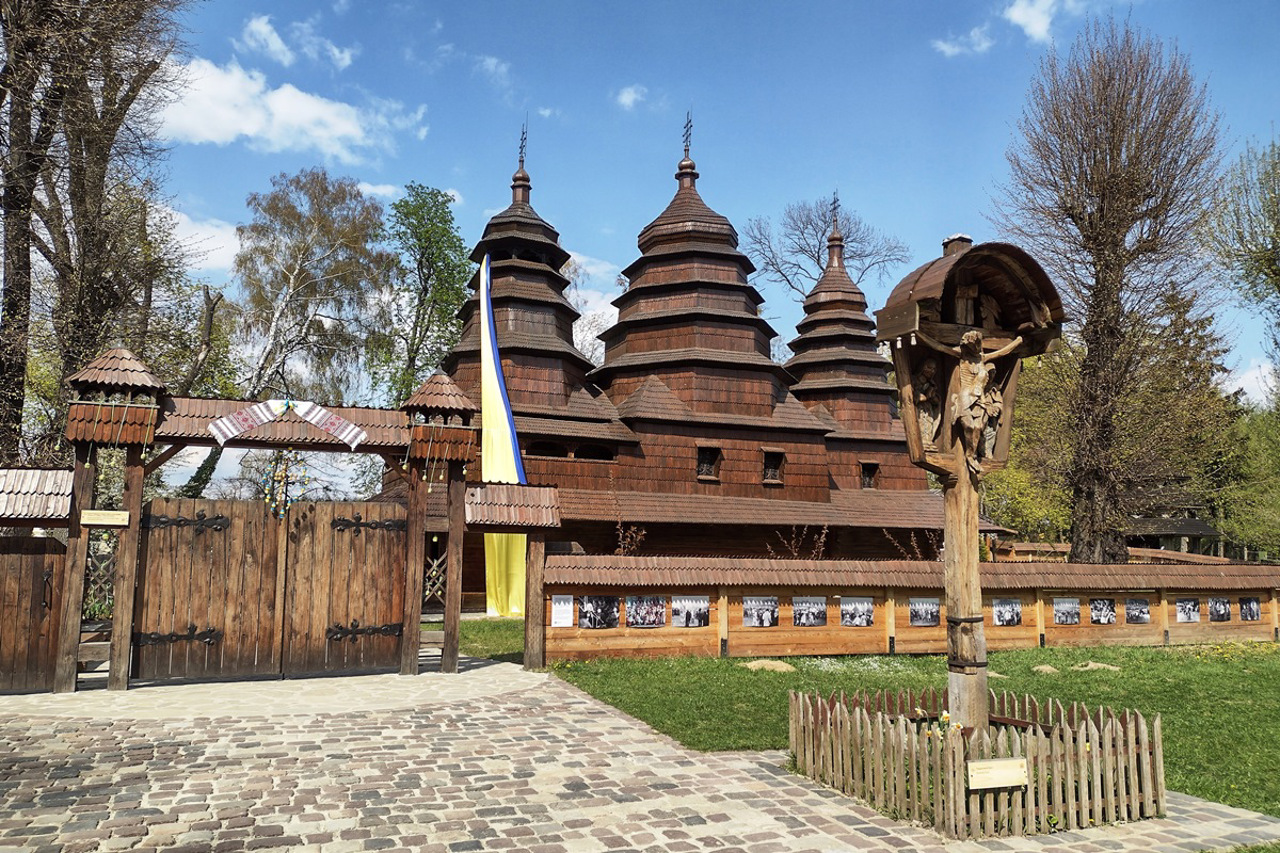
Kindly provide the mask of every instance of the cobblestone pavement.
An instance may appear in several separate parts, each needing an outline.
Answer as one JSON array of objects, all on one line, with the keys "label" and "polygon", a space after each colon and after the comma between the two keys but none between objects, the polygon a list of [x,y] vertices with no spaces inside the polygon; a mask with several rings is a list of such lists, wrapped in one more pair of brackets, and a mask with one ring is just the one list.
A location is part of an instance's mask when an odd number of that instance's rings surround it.
[{"label": "cobblestone pavement", "polygon": [[0,697],[0,849],[74,852],[98,850],[236,851],[264,849],[433,851],[527,850],[542,853],[602,851],[922,851],[1195,851],[1280,838],[1280,821],[1175,794],[1169,819],[1021,840],[950,843],[928,831],[900,824],[783,770],[781,753],[697,754],[551,676],[524,673],[512,664],[473,665],[459,676],[377,676],[292,682],[145,688],[117,694],[89,690],[71,697]]}]

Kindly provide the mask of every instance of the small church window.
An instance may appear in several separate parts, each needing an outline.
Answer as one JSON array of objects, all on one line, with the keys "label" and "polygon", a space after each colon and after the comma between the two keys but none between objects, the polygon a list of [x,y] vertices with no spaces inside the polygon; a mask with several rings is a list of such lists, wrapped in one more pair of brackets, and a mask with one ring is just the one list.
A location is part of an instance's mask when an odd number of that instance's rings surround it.
[{"label": "small church window", "polygon": [[606,461],[610,461],[614,459],[614,453],[610,448],[600,445],[589,444],[579,445],[575,452],[575,457],[580,459]]},{"label": "small church window", "polygon": [[536,456],[560,458],[568,457],[568,451],[565,446],[554,442],[540,441],[537,441],[528,443],[526,453],[531,456]]},{"label": "small church window", "polygon": [[878,487],[879,469],[879,464],[871,462],[861,462],[861,487],[865,489],[874,489]]},{"label": "small church window", "polygon": [[697,459],[697,475],[698,479],[718,480],[722,456],[721,450],[717,447],[704,446],[698,448]]},{"label": "small church window", "polygon": [[762,478],[764,483],[779,484],[783,482],[783,471],[785,463],[785,453],[779,450],[764,450],[764,457]]}]

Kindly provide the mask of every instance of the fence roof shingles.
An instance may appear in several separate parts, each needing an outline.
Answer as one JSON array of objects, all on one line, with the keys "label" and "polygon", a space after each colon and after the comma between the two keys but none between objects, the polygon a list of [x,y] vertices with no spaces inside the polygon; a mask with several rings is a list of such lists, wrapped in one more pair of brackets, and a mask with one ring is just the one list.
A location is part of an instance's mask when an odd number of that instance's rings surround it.
[{"label": "fence roof shingles", "polygon": [[21,520],[65,519],[69,514],[72,485],[72,471],[55,469],[0,469],[0,520],[8,521]]}]

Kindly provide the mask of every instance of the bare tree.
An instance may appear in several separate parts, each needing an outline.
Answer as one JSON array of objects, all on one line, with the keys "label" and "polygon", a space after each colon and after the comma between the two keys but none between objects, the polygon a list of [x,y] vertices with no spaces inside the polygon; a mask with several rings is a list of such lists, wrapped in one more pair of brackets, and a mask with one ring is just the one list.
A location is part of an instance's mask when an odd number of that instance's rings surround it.
[{"label": "bare tree", "polygon": [[[1161,414],[1141,404],[1145,373],[1165,363],[1161,356],[1197,311],[1193,297],[1206,269],[1193,240],[1213,199],[1218,165],[1218,121],[1184,54],[1125,24],[1111,20],[1088,25],[1065,58],[1052,51],[1042,62],[1019,123],[1020,136],[1006,153],[1011,175],[997,201],[996,223],[1015,241],[1035,255],[1057,281],[1074,326],[1069,332],[1078,361],[1062,418],[1068,422],[1071,451],[1062,475],[1072,500],[1072,561],[1121,563],[1127,559],[1124,531],[1129,499],[1152,469],[1130,453],[1134,445],[1126,438],[1142,434]],[[1140,456],[1155,460],[1163,449],[1147,441]]]},{"label": "bare tree", "polygon": [[[781,286],[795,301],[803,301],[825,268],[828,255],[828,238],[832,230],[833,214],[832,198],[788,204],[785,208],[777,232],[768,217],[754,217],[747,222],[744,232],[744,250],[758,266],[762,277]],[[880,280],[897,264],[905,263],[909,258],[907,247],[900,241],[873,228],[853,211],[836,207],[837,220],[844,239],[844,263],[849,276],[860,286],[870,277]]]},{"label": "bare tree", "polygon": [[[573,345],[596,366],[603,364],[605,352],[604,342],[598,337],[617,321],[617,310],[609,303],[592,307],[582,288],[590,279],[582,264],[571,258],[559,272],[571,282],[564,293],[567,300],[581,315],[573,324]],[[619,274],[614,283],[619,290],[624,291],[628,285],[625,278]]]},{"label": "bare tree", "polygon": [[178,45],[177,13],[188,0],[115,0],[109,3],[87,3],[76,0],[2,0],[0,20],[4,43],[4,66],[0,73],[0,165],[4,186],[5,277],[3,314],[0,318],[0,457],[12,461],[19,453],[30,342],[34,247],[51,269],[59,307],[54,319],[64,373],[78,368],[102,346],[113,311],[125,302],[133,269],[125,260],[138,255],[136,223],[146,220],[145,212],[111,210],[112,201],[132,201],[138,194],[120,188],[141,183],[139,175],[158,151],[152,142],[159,105],[164,101],[175,65],[167,61]]}]

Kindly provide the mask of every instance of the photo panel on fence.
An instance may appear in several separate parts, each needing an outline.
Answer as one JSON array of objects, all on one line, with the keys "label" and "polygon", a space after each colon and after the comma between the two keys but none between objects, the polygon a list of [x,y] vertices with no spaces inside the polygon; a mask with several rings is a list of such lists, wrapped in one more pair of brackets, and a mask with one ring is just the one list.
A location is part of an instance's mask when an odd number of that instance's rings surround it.
[{"label": "photo panel on fence", "polygon": [[666,627],[666,598],[662,596],[626,596],[626,627],[631,628],[655,628]]},{"label": "photo panel on fence", "polygon": [[683,628],[705,627],[710,624],[709,612],[710,596],[672,596],[672,626]]},{"label": "photo panel on fence", "polygon": [[551,628],[571,628],[574,624],[573,595],[551,595]]},{"label": "photo panel on fence", "polygon": [[1117,620],[1115,598],[1090,598],[1090,622],[1094,625],[1114,625]]},{"label": "photo panel on fence", "polygon": [[909,602],[909,619],[911,627],[937,627],[940,623],[940,599],[933,597],[910,597]]},{"label": "photo panel on fence", "polygon": [[1231,612],[1230,599],[1226,597],[1220,597],[1210,596],[1207,601],[1207,608],[1210,622],[1227,622],[1231,621]]},{"label": "photo panel on fence", "polygon": [[616,596],[587,595],[579,598],[579,628],[590,629],[615,629],[619,627],[620,605],[620,598]]},{"label": "photo panel on fence", "polygon": [[1242,597],[1239,600],[1240,616],[1241,622],[1255,622],[1261,620],[1260,598],[1256,597]]},{"label": "photo panel on fence", "polygon": [[1080,624],[1080,603],[1078,598],[1054,597],[1053,604],[1054,624],[1060,626],[1074,626]]},{"label": "photo panel on fence", "polygon": [[871,627],[874,622],[874,600],[870,597],[857,597],[841,596],[840,601],[840,624],[844,627]]},{"label": "photo panel on fence", "polygon": [[793,621],[793,627],[824,627],[827,623],[827,599],[820,596],[792,597]]},{"label": "photo panel on fence", "polygon": [[1176,609],[1176,621],[1179,623],[1196,623],[1200,622],[1200,602],[1199,598],[1178,598],[1175,603]]},{"label": "photo panel on fence", "polygon": [[993,600],[992,609],[994,625],[1000,627],[1013,627],[1022,625],[1022,599],[1014,599],[998,598]]},{"label": "photo panel on fence", "polygon": [[1126,598],[1125,603],[1125,620],[1126,624],[1149,624],[1151,619],[1150,606],[1150,599],[1146,598]]},{"label": "photo panel on fence", "polygon": [[779,621],[778,616],[778,596],[744,596],[743,601],[743,627],[776,627]]}]

